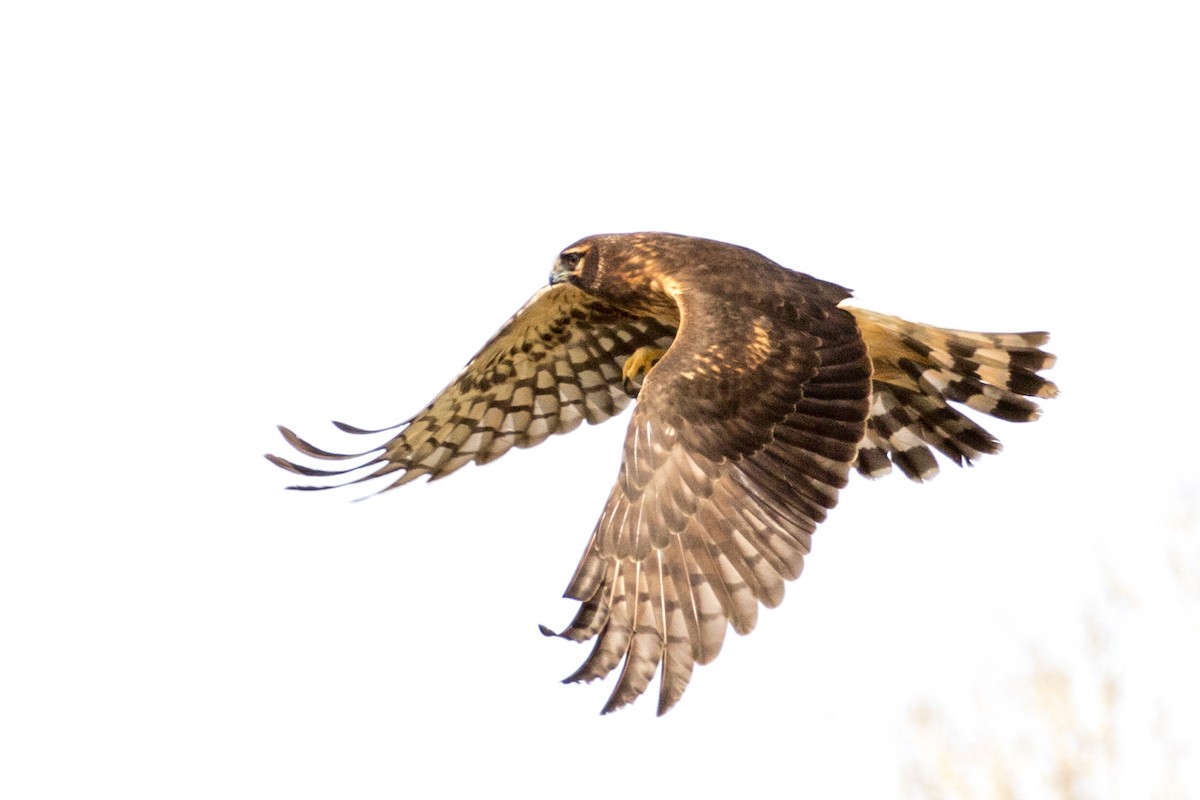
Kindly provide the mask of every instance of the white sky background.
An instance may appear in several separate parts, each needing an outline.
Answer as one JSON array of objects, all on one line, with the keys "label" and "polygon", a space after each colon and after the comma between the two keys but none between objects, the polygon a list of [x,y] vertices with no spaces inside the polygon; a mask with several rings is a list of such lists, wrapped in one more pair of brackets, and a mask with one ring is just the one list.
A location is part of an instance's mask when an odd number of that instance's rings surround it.
[{"label": "white sky background", "polygon": [[[1168,527],[1196,501],[1195,271],[1200,260],[1200,26],[1192,3],[842,3],[787,9],[780,5],[557,4],[67,3],[7,4],[0,14],[0,331],[5,341],[0,589],[0,793],[7,797],[394,797],[512,789],[526,796],[719,795],[896,796],[913,749],[908,710],[926,700],[980,730],[977,698],[1024,670],[1030,649],[1078,660],[1086,610],[1101,604],[1111,577],[1149,609],[1113,647],[1131,709],[1125,797],[1140,797],[1154,709],[1167,707],[1190,787],[1198,787],[1200,631],[1166,570]],[[743,243],[786,265],[855,288],[859,304],[923,321],[978,330],[1052,330],[1062,394],[1034,426],[991,424],[1007,452],[927,485],[855,479],[817,539],[804,576],[748,639],[731,636],[670,715],[655,720],[653,696],[609,718],[597,714],[612,686],[559,686],[590,648],[540,637],[536,624],[563,625],[575,607],[560,598],[616,473],[625,419],[359,504],[357,488],[315,496],[281,491],[290,478],[260,457],[284,449],[277,422],[330,449],[360,445],[327,425],[332,417],[368,427],[394,423],[420,408],[544,279],[557,250],[588,233],[651,229]]]}]

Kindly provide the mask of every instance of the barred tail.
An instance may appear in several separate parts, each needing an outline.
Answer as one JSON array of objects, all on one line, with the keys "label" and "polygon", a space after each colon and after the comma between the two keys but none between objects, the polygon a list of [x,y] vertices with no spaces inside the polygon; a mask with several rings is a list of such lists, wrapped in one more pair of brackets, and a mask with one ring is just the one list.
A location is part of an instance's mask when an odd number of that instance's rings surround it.
[{"label": "barred tail", "polygon": [[1015,422],[1030,422],[1040,416],[1040,407],[1028,397],[1051,398],[1059,393],[1055,384],[1036,374],[1054,365],[1055,357],[1039,348],[1049,339],[1047,333],[977,333],[923,325],[854,307],[846,307],[856,319],[868,347],[874,370],[871,407],[866,434],[859,447],[856,469],[871,479],[889,473],[893,464],[913,481],[925,481],[939,472],[931,447],[961,466],[985,454],[1000,451],[1000,442],[974,421],[949,405],[949,400],[997,418]]}]

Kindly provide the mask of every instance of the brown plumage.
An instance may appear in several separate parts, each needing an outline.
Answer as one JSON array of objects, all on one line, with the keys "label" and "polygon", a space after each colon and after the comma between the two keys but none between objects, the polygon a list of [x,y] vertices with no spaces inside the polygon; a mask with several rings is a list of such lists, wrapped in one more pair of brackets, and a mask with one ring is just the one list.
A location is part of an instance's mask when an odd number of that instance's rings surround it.
[{"label": "brown plumage", "polygon": [[[759,603],[772,607],[782,601],[785,581],[799,577],[815,528],[832,508],[852,466],[871,478],[887,473],[893,464],[913,480],[926,480],[938,471],[933,449],[960,465],[1000,448],[995,438],[948,403],[952,401],[1004,420],[1029,421],[1040,413],[1029,397],[1053,398],[1057,388],[1036,373],[1053,365],[1042,333],[986,334],[936,328],[842,305],[848,290],[784,268],[751,250],[713,241],[657,232],[587,237],[560,253],[548,286],[537,292],[424,410],[409,420],[363,464],[339,471],[312,469],[269,454],[271,462],[304,476],[325,477],[376,467],[351,483],[390,476],[389,489],[422,476],[437,479],[472,461],[485,464],[512,448],[536,445],[550,435],[609,418],[637,397],[616,482],[565,595],[582,603],[576,618],[558,636],[578,641],[596,638],[592,653],[568,681],[590,681],[622,668],[604,713],[636,700],[660,670],[659,715],[681,697],[696,663],[708,663],[719,653],[728,624],[743,635],[755,626]],[[326,460],[356,458],[320,450],[281,427],[287,441],[306,456]],[[383,433],[337,424],[350,433]]]}]

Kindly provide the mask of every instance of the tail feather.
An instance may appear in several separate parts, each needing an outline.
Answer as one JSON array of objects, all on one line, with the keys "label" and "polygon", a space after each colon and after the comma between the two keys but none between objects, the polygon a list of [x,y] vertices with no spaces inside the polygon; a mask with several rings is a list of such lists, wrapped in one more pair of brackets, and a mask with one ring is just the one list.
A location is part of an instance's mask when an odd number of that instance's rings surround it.
[{"label": "tail feather", "polygon": [[1000,441],[948,403],[957,403],[995,418],[1016,422],[1032,421],[1042,413],[1037,403],[1027,398],[1051,399],[1059,393],[1055,384],[1038,374],[1054,365],[1055,357],[1039,348],[1048,341],[1047,333],[980,333],[928,326],[850,306],[870,351],[873,368],[873,397],[866,435],[860,444],[856,467],[860,473],[873,478],[889,473],[893,464],[910,479],[920,482],[933,477],[939,471],[934,450],[958,465],[969,465],[982,454],[1000,452]]}]

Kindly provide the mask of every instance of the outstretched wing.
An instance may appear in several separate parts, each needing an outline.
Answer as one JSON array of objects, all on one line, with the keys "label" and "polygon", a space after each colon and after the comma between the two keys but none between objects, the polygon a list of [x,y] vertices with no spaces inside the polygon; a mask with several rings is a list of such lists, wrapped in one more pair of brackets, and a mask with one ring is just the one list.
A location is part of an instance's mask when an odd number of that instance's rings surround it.
[{"label": "outstretched wing", "polygon": [[719,653],[727,624],[743,635],[754,627],[760,602],[772,608],[782,600],[785,580],[798,577],[815,527],[835,503],[864,432],[871,372],[864,344],[850,314],[835,307],[844,290],[791,273],[773,293],[759,288],[754,296],[712,295],[684,287],[678,295],[683,320],[674,346],[647,376],[627,434],[620,474],[566,595],[583,603],[575,619],[559,636],[579,641],[598,637],[590,657],[567,681],[591,681],[624,664],[604,713],[636,700],[645,690],[661,664],[662,676],[658,713],[662,714],[681,697],[696,663],[708,663]]},{"label": "outstretched wing", "polygon": [[[426,475],[437,479],[470,462],[488,463],[514,447],[531,447],[553,434],[572,430],[585,420],[595,424],[620,412],[631,400],[622,383],[622,366],[629,355],[644,345],[666,350],[676,331],[650,318],[634,316],[608,306],[566,283],[540,289],[467,364],[460,374],[420,413],[394,427],[370,431],[335,422],[341,430],[358,435],[400,430],[382,446],[357,454],[337,454],[315,447],[281,426],[285,439],[302,454],[322,460],[342,460],[377,454],[365,463],[341,471],[305,467],[271,454],[266,457],[281,468],[310,477],[327,477],[347,474],[373,465],[377,468],[351,483],[399,473],[386,490]],[[325,489],[331,486],[294,486],[298,489]]]},{"label": "outstretched wing", "polygon": [[958,465],[968,465],[981,455],[1000,452],[1000,442],[975,422],[948,404],[954,402],[999,419],[1017,422],[1034,421],[1040,414],[1040,407],[1028,397],[1051,398],[1057,395],[1057,386],[1036,373],[1054,366],[1055,357],[1039,348],[1049,339],[1046,333],[984,333],[938,328],[854,307],[848,309],[858,321],[875,369],[871,414],[856,466],[861,473],[872,478],[889,473],[893,464],[912,480],[922,482],[936,475],[939,467],[931,447]]}]

